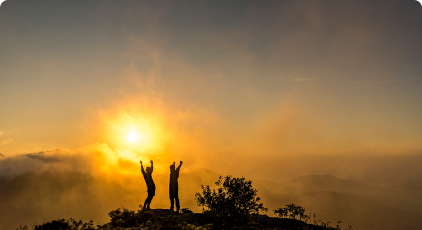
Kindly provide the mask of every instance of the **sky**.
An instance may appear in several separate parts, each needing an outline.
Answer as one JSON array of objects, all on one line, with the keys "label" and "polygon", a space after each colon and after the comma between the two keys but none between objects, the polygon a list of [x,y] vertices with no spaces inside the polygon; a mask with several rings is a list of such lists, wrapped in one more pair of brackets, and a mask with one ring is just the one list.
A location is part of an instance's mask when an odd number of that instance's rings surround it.
[{"label": "sky", "polygon": [[393,183],[422,178],[419,163],[422,157],[422,6],[415,0],[387,1],[339,1],[329,0],[307,1],[145,1],[75,0],[71,1],[43,0],[7,0],[0,7],[0,161],[0,174],[13,176],[28,170],[44,169],[54,165],[49,161],[33,164],[11,164],[18,156],[63,156],[70,169],[77,171],[139,173],[139,160],[154,160],[158,172],[165,172],[170,162],[183,160],[186,168],[203,167],[222,173],[272,180],[311,174],[329,174],[375,183]]}]

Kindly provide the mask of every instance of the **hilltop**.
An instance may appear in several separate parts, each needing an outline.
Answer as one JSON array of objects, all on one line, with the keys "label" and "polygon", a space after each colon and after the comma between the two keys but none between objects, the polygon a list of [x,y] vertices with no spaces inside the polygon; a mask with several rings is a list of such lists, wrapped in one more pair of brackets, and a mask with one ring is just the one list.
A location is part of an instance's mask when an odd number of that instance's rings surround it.
[{"label": "hilltop", "polygon": [[[120,229],[131,230],[149,230],[160,229],[165,230],[169,229],[176,230],[198,230],[213,229],[212,225],[208,223],[203,213],[176,213],[168,209],[154,209],[143,212],[134,212],[130,210],[124,209],[117,217],[122,219],[116,219],[116,216],[111,217],[111,219],[109,223],[95,227],[91,222],[85,223],[72,219],[68,220],[62,219],[55,220],[34,226],[36,230],[41,229],[83,229],[88,230],[99,229],[116,230]],[[320,225],[312,224],[308,224],[302,221],[294,219],[271,217],[266,216],[268,215],[250,215],[250,224],[247,226],[235,228],[236,229],[247,229],[254,230],[263,229],[270,230],[274,229],[281,230],[301,230],[305,229],[312,230],[341,230],[339,226],[333,227],[330,226],[326,223],[320,223]],[[140,223],[135,224],[133,216],[143,223]],[[22,226],[18,229],[27,230],[27,226]]]},{"label": "hilltop", "polygon": [[[324,230],[331,229],[326,227],[310,224],[294,219],[280,218],[274,217],[270,217],[266,215],[252,215],[251,217],[252,221],[256,223],[256,226],[259,226],[265,229],[291,230],[313,229],[314,230]],[[197,226],[203,226],[207,224],[204,218],[202,213],[182,213],[176,214],[172,211],[167,209],[155,209],[150,211],[153,213],[155,218],[160,217],[169,218],[167,217],[175,216],[179,219],[179,223],[185,223]],[[146,229],[141,227],[130,228],[133,230],[137,230]]]}]

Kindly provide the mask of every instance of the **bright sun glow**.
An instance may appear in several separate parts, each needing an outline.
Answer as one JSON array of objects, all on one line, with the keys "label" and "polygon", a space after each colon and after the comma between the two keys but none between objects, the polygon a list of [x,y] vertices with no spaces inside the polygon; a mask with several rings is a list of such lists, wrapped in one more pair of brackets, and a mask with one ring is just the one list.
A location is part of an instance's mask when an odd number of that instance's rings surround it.
[{"label": "bright sun glow", "polygon": [[138,138],[138,134],[137,134],[133,132],[129,134],[128,135],[127,137],[129,142],[134,143]]},{"label": "bright sun glow", "polygon": [[164,132],[163,123],[160,115],[152,112],[139,111],[134,109],[117,109],[112,112],[102,114],[102,118],[104,123],[105,132],[104,145],[104,156],[101,163],[101,169],[108,172],[110,171],[127,174],[139,173],[139,160],[147,162],[151,159],[156,159],[157,156],[162,157],[164,153],[165,144],[168,138],[168,134]]},{"label": "bright sun glow", "polygon": [[134,112],[130,113],[125,112],[121,112],[110,117],[107,117],[106,121],[108,125],[108,143],[114,148],[139,154],[146,151],[150,152],[153,151],[158,151],[162,147],[163,135],[160,124],[157,119],[145,116],[144,114]]},{"label": "bright sun glow", "polygon": [[147,162],[152,159],[162,158],[168,154],[165,151],[166,144],[169,138],[169,131],[164,129],[164,119],[161,113],[146,110],[134,109],[130,106],[126,106],[130,108],[117,109],[102,113],[102,120],[104,123],[104,146],[100,146],[103,154],[99,162],[100,168],[106,172],[115,172],[126,174],[134,174],[139,173],[139,160]]}]

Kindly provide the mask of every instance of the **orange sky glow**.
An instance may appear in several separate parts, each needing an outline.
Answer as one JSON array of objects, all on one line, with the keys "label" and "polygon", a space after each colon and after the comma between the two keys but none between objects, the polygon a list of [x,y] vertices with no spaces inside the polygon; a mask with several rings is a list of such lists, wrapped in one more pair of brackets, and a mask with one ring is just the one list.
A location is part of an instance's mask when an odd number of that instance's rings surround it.
[{"label": "orange sky glow", "polygon": [[[0,153],[6,157],[58,149],[71,153],[84,149],[96,149],[108,156],[112,165],[126,165],[121,168],[135,172],[139,159],[162,161],[162,171],[169,163],[183,159],[191,162],[190,166],[217,168],[227,173],[252,174],[253,170],[236,166],[222,167],[223,162],[239,158],[251,165],[265,164],[266,159],[293,159],[329,157],[420,155],[422,150],[421,91],[420,39],[422,35],[419,25],[420,15],[414,3],[407,2],[399,6],[392,2],[381,8],[375,3],[327,5],[323,2],[240,2],[234,1],[221,9],[220,3],[210,3],[188,6],[180,2],[166,3],[160,7],[144,2],[133,2],[123,5],[113,2],[96,2],[89,6],[82,2],[63,8],[56,6],[55,10],[22,2],[8,1],[0,8],[1,45],[0,64],[1,74]],[[259,177],[269,178],[273,171],[269,169]]]},{"label": "orange sky glow", "polygon": [[[374,230],[365,222],[379,217],[379,212],[365,213],[355,200],[373,204],[374,210],[386,211],[378,223],[390,221],[390,212],[413,220],[400,219],[397,226],[407,222],[419,227],[422,216],[422,70],[422,7],[416,0],[355,0],[351,1],[325,0],[241,0],[207,1],[82,0],[60,1],[7,0],[0,6],[0,204],[0,210],[9,215],[0,216],[0,226],[17,227],[17,223],[30,223],[72,216],[107,221],[107,212],[118,207],[136,208],[145,196],[146,188],[141,175],[140,160],[147,167],[154,160],[154,179],[157,184],[156,208],[168,208],[168,181],[169,165],[183,161],[180,197],[186,207],[200,212],[193,199],[201,183],[208,183],[217,175],[241,176],[261,184],[260,193],[269,205],[302,201],[336,218],[341,214],[347,221]],[[361,183],[354,191],[329,191],[314,181],[316,177],[346,184]],[[310,175],[304,184],[281,184]],[[9,186],[23,193],[9,193]],[[363,191],[369,191],[366,198],[359,197]],[[336,197],[346,202],[341,208]],[[325,199],[313,199],[318,195],[325,194]]]}]

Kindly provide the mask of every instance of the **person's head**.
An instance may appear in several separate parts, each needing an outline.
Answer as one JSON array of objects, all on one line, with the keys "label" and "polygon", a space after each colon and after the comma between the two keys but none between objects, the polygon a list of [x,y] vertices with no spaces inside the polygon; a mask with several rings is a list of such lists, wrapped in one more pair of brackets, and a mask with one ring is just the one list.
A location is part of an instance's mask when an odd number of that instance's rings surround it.
[{"label": "person's head", "polygon": [[175,171],[175,163],[173,163],[170,167],[170,171],[173,172]]},{"label": "person's head", "polygon": [[151,167],[146,167],[146,171],[147,173],[151,173],[152,171]]}]

